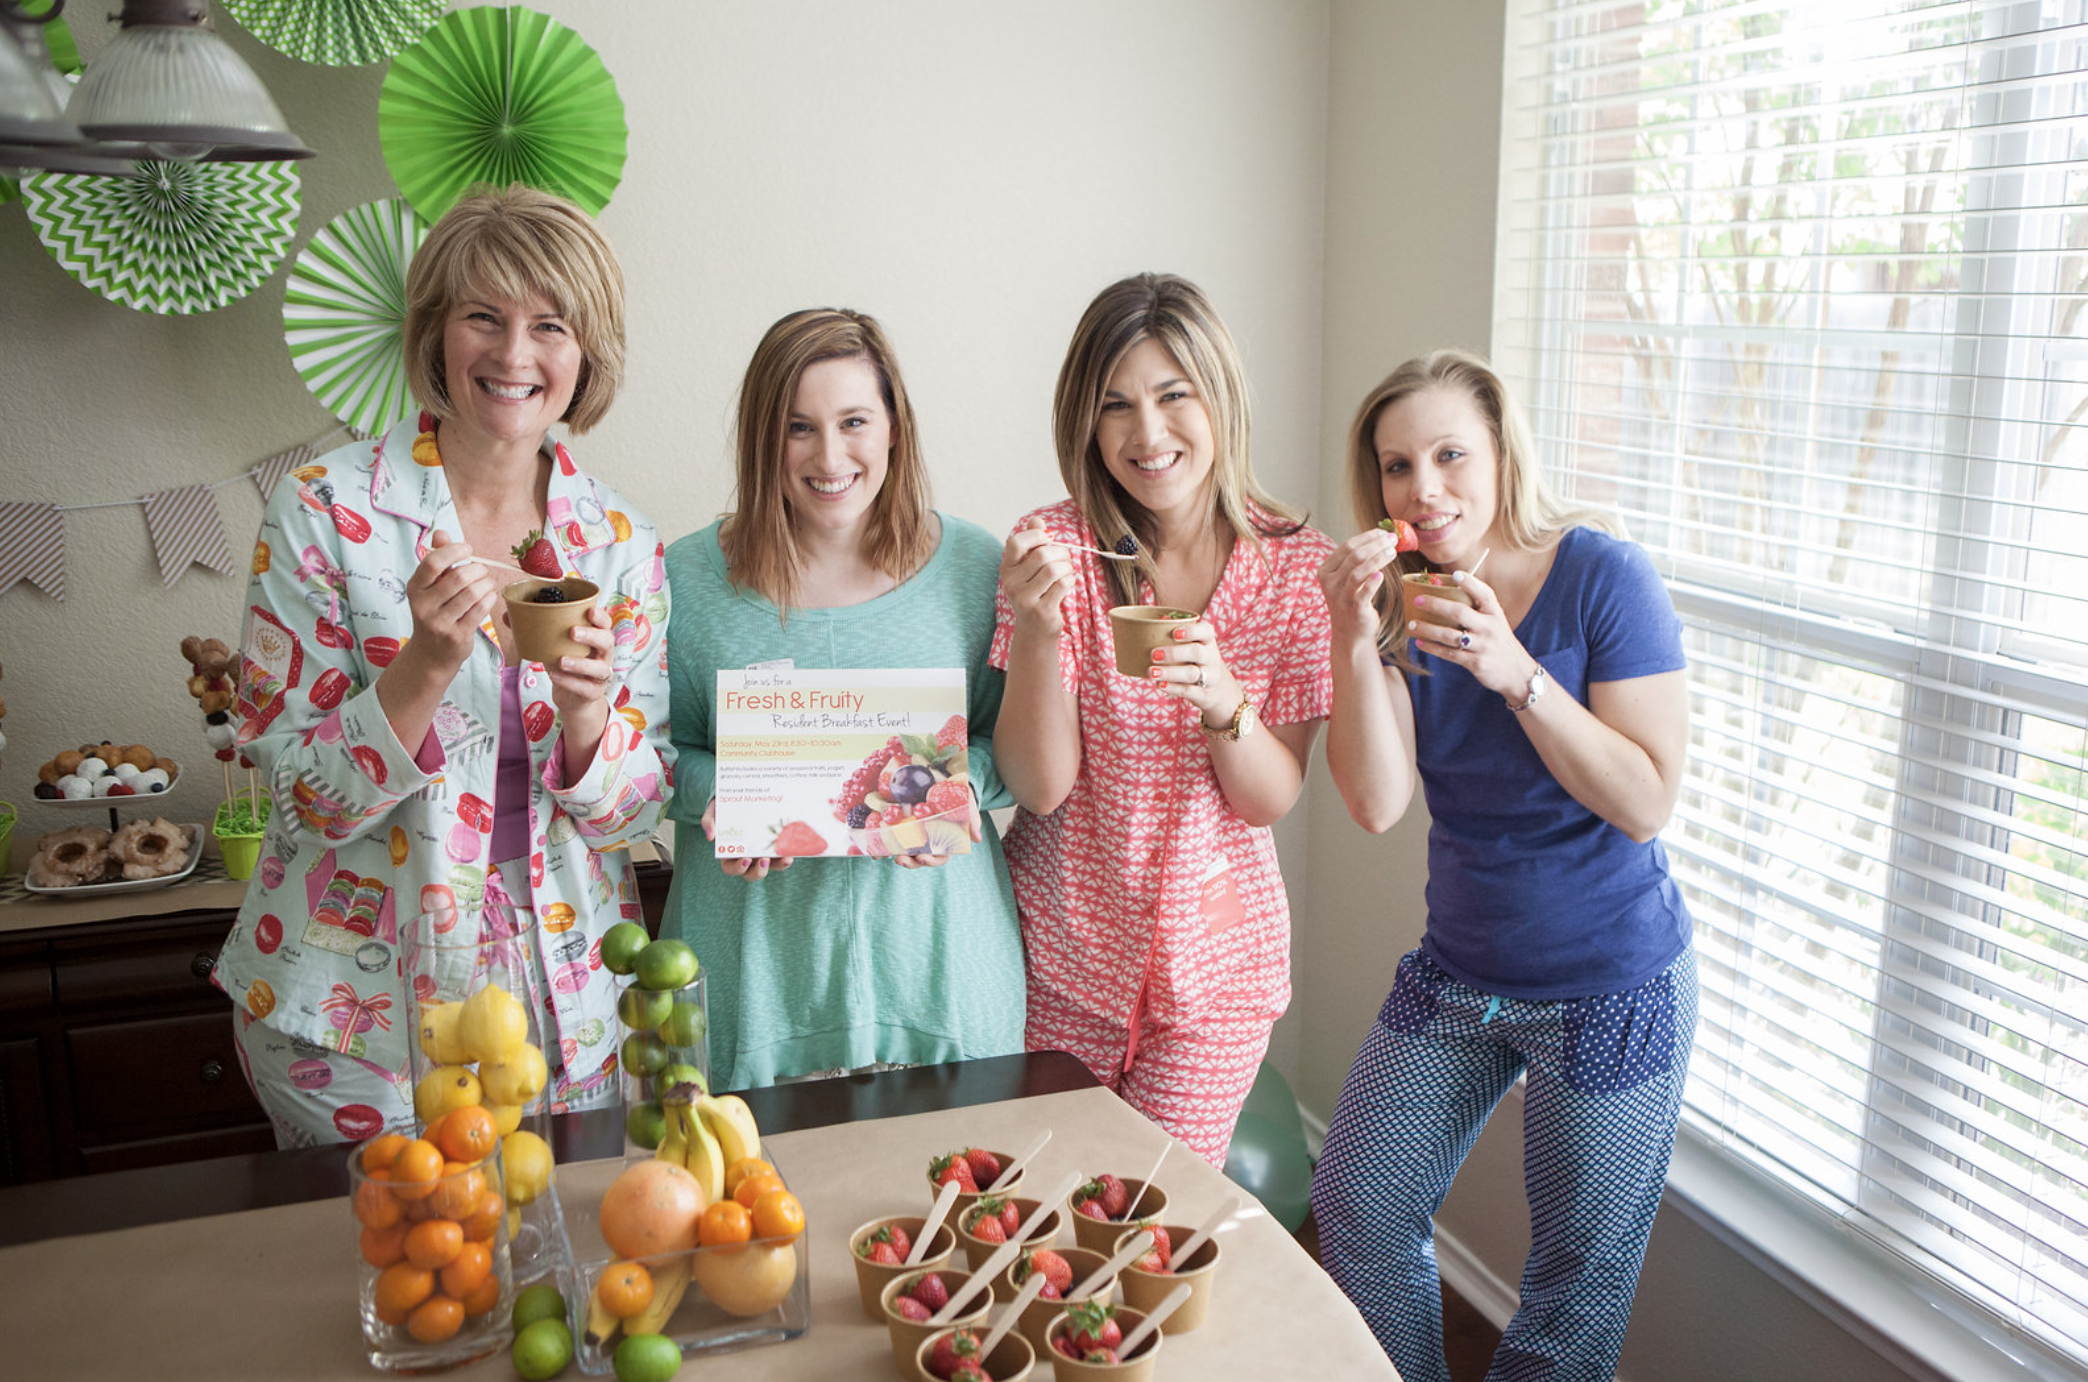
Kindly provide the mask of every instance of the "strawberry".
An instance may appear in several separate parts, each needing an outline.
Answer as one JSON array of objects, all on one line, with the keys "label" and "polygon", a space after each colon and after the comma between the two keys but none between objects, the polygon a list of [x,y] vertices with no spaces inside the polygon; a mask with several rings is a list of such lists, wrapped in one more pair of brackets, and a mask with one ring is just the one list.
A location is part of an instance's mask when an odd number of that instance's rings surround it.
[{"label": "strawberry", "polygon": [[988,1213],[979,1213],[974,1216],[968,1227],[968,1231],[983,1243],[1000,1244],[1007,1240],[1007,1232],[998,1214]]},{"label": "strawberry", "polygon": [[857,1248],[858,1255],[870,1261],[895,1264],[902,1263],[911,1249],[910,1237],[904,1230],[896,1225],[887,1224],[880,1227],[864,1238]]},{"label": "strawberry", "polygon": [[1141,1226],[1150,1230],[1155,1238],[1153,1248],[1133,1265],[1139,1270],[1157,1274],[1171,1273],[1171,1249],[1170,1238],[1166,1228],[1157,1224],[1148,1223]]},{"label": "strawberry", "polygon": [[864,1258],[873,1263],[888,1265],[903,1265],[904,1255],[899,1253],[889,1241],[866,1242],[859,1251]]},{"label": "strawberry", "polygon": [[892,1303],[892,1310],[902,1318],[912,1322],[924,1323],[931,1319],[934,1311],[916,1298],[902,1293],[895,1296]]},{"label": "strawberry", "polygon": [[912,1242],[909,1233],[901,1226],[894,1224],[885,1226],[878,1231],[890,1242],[902,1260],[911,1252]]},{"label": "strawberry", "polygon": [[1099,1221],[1106,1221],[1108,1217],[1105,1212],[1099,1197],[1092,1197],[1075,1202],[1074,1213]]},{"label": "strawberry", "polygon": [[816,856],[825,853],[826,841],[816,830],[804,821],[792,821],[777,828],[770,852],[780,857]]},{"label": "strawberry", "polygon": [[[971,1165],[975,1181],[982,1187],[991,1185],[1001,1174],[1001,1166],[998,1158],[990,1151],[976,1147],[965,1149],[964,1155]],[[1012,1229],[1017,1225],[1010,1223],[1008,1228]]]},{"label": "strawberry", "polygon": [[557,580],[563,573],[557,550],[541,530],[531,530],[525,540],[511,549],[519,567],[528,574],[544,579]]},{"label": "strawberry", "polygon": [[938,748],[945,750],[965,744],[967,740],[967,727],[966,718],[962,715],[952,715],[937,732],[935,741]]},{"label": "strawberry", "polygon": [[1069,1324],[1065,1332],[1069,1341],[1081,1356],[1098,1349],[1113,1350],[1122,1342],[1122,1331],[1115,1318],[1115,1307],[1101,1300],[1093,1299],[1068,1307]]},{"label": "strawberry", "polygon": [[1078,1361],[1091,1365],[1115,1365],[1121,1361],[1115,1351],[1109,1348],[1099,1348],[1086,1350]]},{"label": "strawberry", "polygon": [[968,1361],[959,1364],[951,1375],[950,1382],[993,1382],[991,1375],[977,1362]]},{"label": "strawberry", "polygon": [[939,1275],[931,1272],[923,1274],[914,1281],[911,1290],[911,1297],[933,1312],[941,1309],[948,1302],[949,1296],[947,1287]]},{"label": "strawberry", "polygon": [[1095,1183],[1099,1185],[1103,1209],[1107,1217],[1114,1220],[1123,1218],[1130,1207],[1130,1196],[1127,1188],[1119,1178],[1110,1173],[1104,1173],[1095,1178]]},{"label": "strawberry", "polygon": [[952,1180],[956,1181],[963,1193],[976,1193],[979,1188],[970,1163],[960,1151],[932,1159],[929,1169],[930,1181],[938,1187]]},{"label": "strawberry", "polygon": [[1068,1260],[1053,1250],[1047,1248],[1031,1251],[1025,1260],[1030,1270],[1042,1272],[1051,1286],[1061,1293],[1070,1288],[1073,1278],[1072,1269]]},{"label": "strawberry", "polygon": [[977,1361],[979,1338],[973,1330],[957,1329],[937,1337],[928,1362],[929,1370],[942,1379],[951,1379],[959,1367]]},{"label": "strawberry", "polygon": [[895,736],[886,746],[873,751],[846,780],[839,795],[833,801],[837,819],[845,819],[852,808],[863,804],[866,794],[876,786],[883,768],[895,752],[903,753],[900,743]]},{"label": "strawberry", "polygon": [[929,789],[923,805],[923,815],[941,815],[945,813],[961,813],[969,806],[971,798],[967,783],[954,780],[944,780],[936,783]]}]

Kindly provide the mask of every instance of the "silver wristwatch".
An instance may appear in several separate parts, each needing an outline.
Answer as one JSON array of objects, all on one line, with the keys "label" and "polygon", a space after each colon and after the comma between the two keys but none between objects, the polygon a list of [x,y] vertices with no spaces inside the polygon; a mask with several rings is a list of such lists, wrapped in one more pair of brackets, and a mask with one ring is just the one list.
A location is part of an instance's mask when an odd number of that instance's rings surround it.
[{"label": "silver wristwatch", "polygon": [[1520,704],[1511,704],[1507,707],[1513,712],[1519,714],[1532,708],[1544,694],[1548,685],[1548,675],[1540,664],[1533,673],[1528,684],[1525,701]]}]

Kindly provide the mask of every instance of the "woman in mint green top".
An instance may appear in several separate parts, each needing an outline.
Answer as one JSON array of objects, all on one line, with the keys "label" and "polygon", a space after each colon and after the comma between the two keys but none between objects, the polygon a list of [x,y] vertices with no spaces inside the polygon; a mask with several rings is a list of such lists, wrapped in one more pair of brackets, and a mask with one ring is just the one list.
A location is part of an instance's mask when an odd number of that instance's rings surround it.
[{"label": "woman in mint green top", "polygon": [[[1001,543],[982,528],[932,511],[912,411],[892,352],[874,318],[844,310],[794,312],[770,327],[748,367],[738,408],[735,512],[667,548],[666,569],[679,617],[667,634],[672,736],[679,755],[670,817],[684,827],[663,929],[694,947],[707,974],[712,1082],[722,1090],[871,1065],[939,1062],[1021,1051],[1025,973],[1015,906],[998,835],[984,811],[1014,803],[994,767],[991,735],[1002,697],[1002,674],[988,664]],[[963,667],[967,676],[968,775],[979,798],[972,853],[861,858],[711,858],[714,773],[716,672],[787,657],[800,667]]]}]

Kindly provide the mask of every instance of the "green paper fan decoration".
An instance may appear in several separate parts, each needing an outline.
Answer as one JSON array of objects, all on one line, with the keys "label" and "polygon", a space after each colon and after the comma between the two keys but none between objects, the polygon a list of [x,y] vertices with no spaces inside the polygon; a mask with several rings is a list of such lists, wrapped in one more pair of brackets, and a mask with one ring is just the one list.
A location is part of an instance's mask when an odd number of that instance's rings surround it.
[{"label": "green paper fan decoration", "polygon": [[307,387],[333,415],[350,428],[373,434],[413,410],[404,366],[403,343],[407,273],[413,255],[426,236],[427,226],[403,199],[395,198],[351,208],[318,232],[294,261],[288,277],[283,315],[285,336],[293,363]]},{"label": "green paper fan decoration", "polygon": [[355,66],[376,63],[405,49],[440,18],[445,0],[222,0],[223,4],[251,34],[274,49],[305,62],[334,66]]},{"label": "green paper fan decoration", "polygon": [[380,146],[400,192],[432,223],[474,184],[519,182],[564,196],[598,215],[619,184],[628,145],[624,108],[613,79],[594,50],[573,32],[540,12],[517,6],[472,8],[449,13],[416,44],[397,55],[383,83],[378,108]]},{"label": "green paper fan decoration", "polygon": [[222,163],[140,161],[132,174],[112,177],[38,172],[22,180],[27,211],[47,249],[73,277],[115,303],[161,314],[210,312],[244,296],[265,280],[282,259],[295,232],[300,209],[300,180],[288,162]]}]

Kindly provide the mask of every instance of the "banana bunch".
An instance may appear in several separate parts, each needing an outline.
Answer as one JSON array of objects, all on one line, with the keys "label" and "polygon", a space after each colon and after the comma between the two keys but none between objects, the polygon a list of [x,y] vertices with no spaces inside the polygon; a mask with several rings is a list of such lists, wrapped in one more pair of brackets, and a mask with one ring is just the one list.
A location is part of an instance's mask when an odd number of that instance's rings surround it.
[{"label": "banana bunch", "polygon": [[708,1203],[725,1197],[725,1169],[741,1159],[759,1156],[759,1130],[749,1107],[736,1095],[715,1096],[704,1094],[688,1098],[669,1096],[663,1104],[666,1126],[656,1157],[681,1164],[693,1174],[704,1191]]},{"label": "banana bunch", "polygon": [[626,1319],[619,1319],[608,1311],[597,1291],[589,1293],[585,1334],[589,1343],[606,1353],[619,1328],[631,1335],[656,1334],[662,1332],[683,1299],[691,1280],[691,1266],[687,1256],[680,1256],[653,1269],[651,1274],[654,1290],[650,1303],[642,1310]]}]

